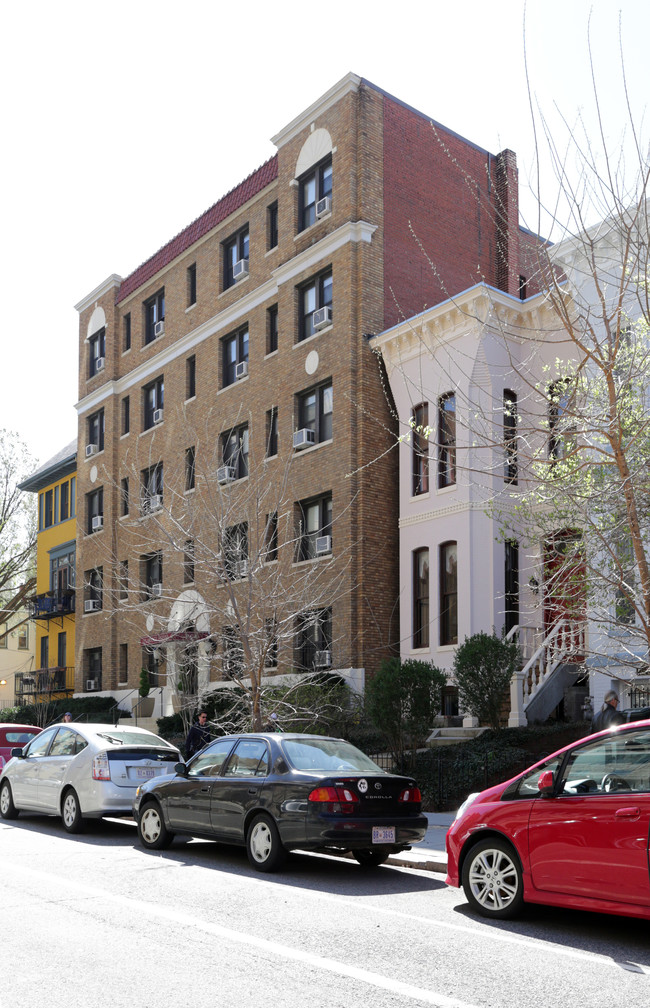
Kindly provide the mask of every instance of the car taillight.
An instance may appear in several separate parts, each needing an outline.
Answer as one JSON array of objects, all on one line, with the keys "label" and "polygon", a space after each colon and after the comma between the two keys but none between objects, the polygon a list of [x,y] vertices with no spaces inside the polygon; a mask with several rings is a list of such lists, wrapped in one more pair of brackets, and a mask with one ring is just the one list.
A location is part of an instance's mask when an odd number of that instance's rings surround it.
[{"label": "car taillight", "polygon": [[399,803],[421,803],[422,797],[420,790],[418,787],[413,786],[402,791],[399,797]]},{"label": "car taillight", "polygon": [[94,756],[92,763],[92,777],[96,780],[110,780],[110,769],[108,757],[106,753],[105,753]]},{"label": "car taillight", "polygon": [[330,807],[327,811],[336,812],[341,812],[345,814],[351,814],[359,802],[358,796],[345,787],[324,786],[313,789],[307,798],[311,802],[328,804]]}]

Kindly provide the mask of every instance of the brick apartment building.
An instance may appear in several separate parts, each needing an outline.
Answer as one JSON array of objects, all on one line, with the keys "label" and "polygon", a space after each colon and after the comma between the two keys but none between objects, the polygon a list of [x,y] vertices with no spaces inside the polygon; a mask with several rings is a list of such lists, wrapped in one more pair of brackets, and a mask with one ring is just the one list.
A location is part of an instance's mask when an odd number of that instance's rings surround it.
[{"label": "brick apartment building", "polygon": [[79,303],[78,583],[76,685],[124,695],[137,687],[142,665],[163,674],[157,681],[174,689],[180,673],[193,669],[202,688],[251,662],[270,673],[320,667],[342,672],[358,685],[399,645],[398,478],[395,426],[378,363],[366,338],[480,280],[516,295],[522,283],[523,246],[533,239],[518,226],[516,158],[509,150],[494,157],[351,73],[272,138],[278,152],[126,278],[111,276]]}]

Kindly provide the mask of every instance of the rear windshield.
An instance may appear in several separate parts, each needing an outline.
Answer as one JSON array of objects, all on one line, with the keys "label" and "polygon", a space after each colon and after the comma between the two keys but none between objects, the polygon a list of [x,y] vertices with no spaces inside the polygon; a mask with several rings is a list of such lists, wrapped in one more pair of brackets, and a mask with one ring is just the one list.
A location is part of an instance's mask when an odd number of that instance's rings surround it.
[{"label": "rear windshield", "polygon": [[24,746],[36,735],[40,733],[37,731],[31,732],[27,730],[7,730],[0,734],[0,741],[3,735],[7,745]]},{"label": "rear windshield", "polygon": [[333,773],[337,772],[358,771],[365,773],[384,774],[384,771],[362,752],[346,741],[333,739],[303,739],[297,740],[283,739],[281,744],[290,763],[296,770],[315,770]]},{"label": "rear windshield", "polygon": [[169,749],[173,748],[165,740],[154,735],[150,735],[136,729],[126,729],[121,728],[97,734],[97,737],[110,743],[117,745],[139,745],[150,746]]}]

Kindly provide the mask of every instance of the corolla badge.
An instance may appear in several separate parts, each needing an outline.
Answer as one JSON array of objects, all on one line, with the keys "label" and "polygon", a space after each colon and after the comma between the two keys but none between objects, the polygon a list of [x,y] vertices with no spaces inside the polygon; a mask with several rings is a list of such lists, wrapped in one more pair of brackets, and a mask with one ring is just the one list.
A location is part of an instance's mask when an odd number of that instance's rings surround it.
[{"label": "corolla badge", "polygon": [[368,783],[366,779],[363,778],[358,781],[357,786],[358,791],[363,794],[367,793],[368,787]]}]

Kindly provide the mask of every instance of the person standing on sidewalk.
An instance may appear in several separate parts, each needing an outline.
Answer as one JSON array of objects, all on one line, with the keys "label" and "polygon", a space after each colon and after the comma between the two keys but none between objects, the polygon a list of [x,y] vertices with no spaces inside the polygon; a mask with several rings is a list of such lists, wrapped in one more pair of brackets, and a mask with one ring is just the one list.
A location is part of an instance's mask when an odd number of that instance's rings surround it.
[{"label": "person standing on sidewalk", "polygon": [[211,735],[210,730],[207,725],[207,712],[203,710],[198,713],[198,721],[190,727],[185,744],[185,756],[188,761],[194,754],[200,750],[211,741]]}]

